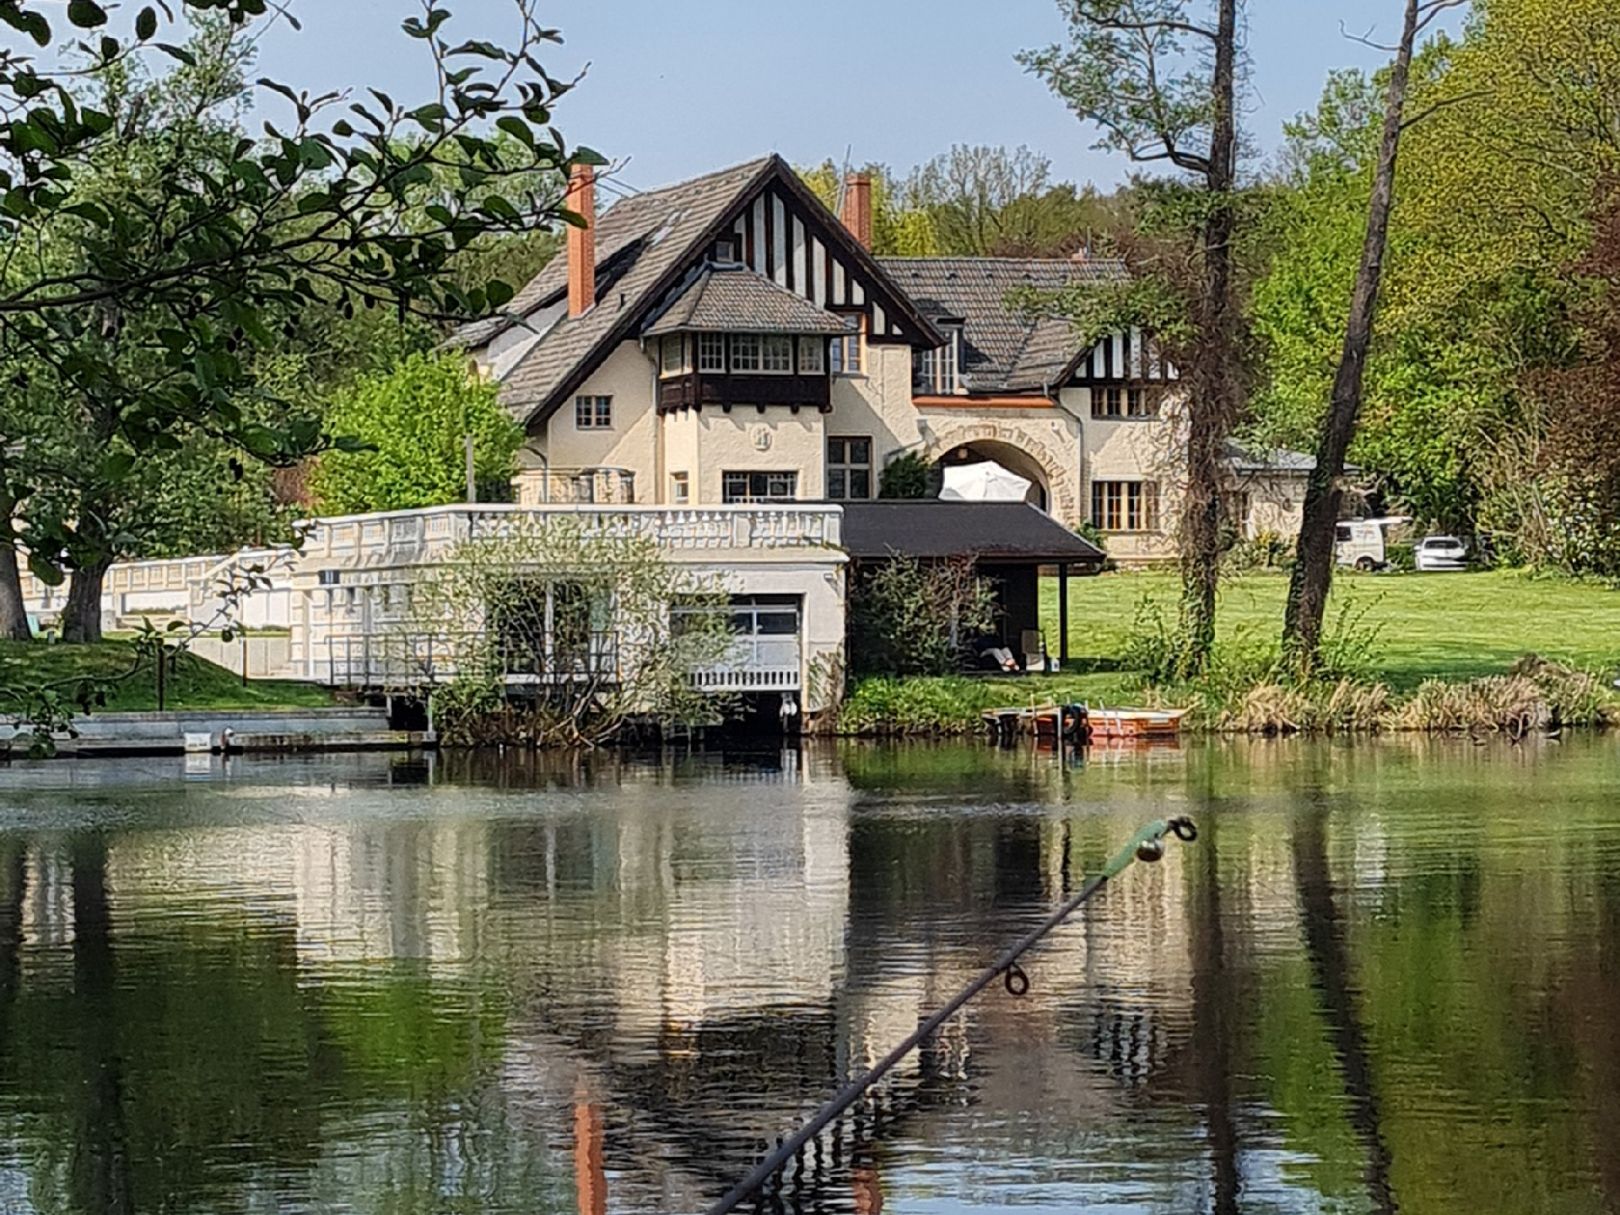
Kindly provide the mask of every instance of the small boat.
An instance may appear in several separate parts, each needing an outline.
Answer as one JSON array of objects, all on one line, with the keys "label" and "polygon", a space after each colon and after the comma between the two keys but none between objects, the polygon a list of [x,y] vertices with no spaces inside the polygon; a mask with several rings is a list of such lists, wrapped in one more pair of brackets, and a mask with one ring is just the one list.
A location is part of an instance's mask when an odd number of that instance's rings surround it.
[{"label": "small boat", "polygon": [[1093,738],[1151,739],[1173,738],[1179,736],[1180,724],[1188,711],[1183,709],[1160,710],[1149,709],[1092,707],[1087,706],[1085,721]]}]

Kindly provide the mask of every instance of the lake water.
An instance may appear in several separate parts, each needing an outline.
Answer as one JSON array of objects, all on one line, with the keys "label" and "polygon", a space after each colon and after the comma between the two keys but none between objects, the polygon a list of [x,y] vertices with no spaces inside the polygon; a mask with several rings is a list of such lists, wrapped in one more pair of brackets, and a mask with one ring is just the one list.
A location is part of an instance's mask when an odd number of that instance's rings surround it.
[{"label": "lake water", "polygon": [[1155,866],[1137,865],[1025,961],[1032,989],[1020,999],[994,985],[790,1171],[764,1209],[800,1212],[1617,1212],[1620,1204],[1620,739],[1582,738],[1519,748],[1446,741],[1225,743],[1093,756],[1082,767],[1025,751],[916,746],[653,759],[340,758],[62,763],[0,769],[0,1213],[360,1211],[383,1214],[699,1212],[852,1073],[877,1058],[1151,818],[1190,813],[1202,835]]}]

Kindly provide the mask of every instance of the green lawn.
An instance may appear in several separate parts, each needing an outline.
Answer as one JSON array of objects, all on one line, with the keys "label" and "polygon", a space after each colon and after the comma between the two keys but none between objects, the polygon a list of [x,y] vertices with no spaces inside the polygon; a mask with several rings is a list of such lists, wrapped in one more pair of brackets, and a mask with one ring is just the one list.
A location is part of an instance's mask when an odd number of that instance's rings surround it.
[{"label": "green lawn", "polygon": [[[1338,575],[1329,609],[1330,627],[1345,603],[1364,613],[1360,625],[1378,629],[1374,655],[1384,680],[1398,690],[1410,689],[1426,678],[1465,679],[1499,672],[1529,651],[1582,668],[1611,669],[1620,663],[1620,592],[1598,585],[1504,571],[1453,574]],[[1130,634],[1139,603],[1145,599],[1160,605],[1167,621],[1174,619],[1179,584],[1173,572],[1107,574],[1070,581],[1070,659],[1082,668],[1109,668]],[[1287,580],[1279,574],[1259,574],[1231,579],[1223,585],[1217,612],[1220,638],[1271,642],[1280,634]],[[1057,585],[1049,579],[1043,587],[1043,615],[1052,649],[1057,637]]]},{"label": "green lawn", "polygon": [[[17,692],[44,684],[61,684],[84,678],[117,680],[109,685],[106,711],[135,711],[156,709],[156,682],[150,661],[126,678],[119,678],[135,664],[134,648],[126,641],[110,640],[97,645],[73,646],[40,642],[0,642],[0,713],[15,708]],[[332,699],[324,689],[291,681],[253,680],[244,686],[239,676],[188,653],[182,653],[166,683],[165,709],[257,709],[331,707]]]}]

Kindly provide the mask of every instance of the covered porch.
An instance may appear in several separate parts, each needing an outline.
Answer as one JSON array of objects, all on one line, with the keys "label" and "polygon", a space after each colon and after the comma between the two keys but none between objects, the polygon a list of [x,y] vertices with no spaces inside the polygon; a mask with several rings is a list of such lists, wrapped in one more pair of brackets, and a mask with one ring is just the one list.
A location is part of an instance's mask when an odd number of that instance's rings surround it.
[{"label": "covered porch", "polygon": [[1045,568],[1054,570],[1058,579],[1059,622],[1056,654],[1061,664],[1069,661],[1069,579],[1099,573],[1106,558],[1102,551],[1029,502],[917,499],[847,503],[844,508],[844,546],[857,566],[907,556],[924,561],[971,558],[976,573],[994,583],[999,607],[996,642],[1020,656],[1028,652],[1031,634],[1045,641],[1040,621],[1040,579]]}]

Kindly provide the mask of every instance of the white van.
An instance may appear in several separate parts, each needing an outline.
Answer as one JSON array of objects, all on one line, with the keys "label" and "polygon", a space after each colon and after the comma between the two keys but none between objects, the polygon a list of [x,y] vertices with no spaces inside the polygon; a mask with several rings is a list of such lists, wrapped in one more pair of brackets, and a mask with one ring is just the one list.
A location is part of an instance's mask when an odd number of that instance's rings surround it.
[{"label": "white van", "polygon": [[1391,516],[1356,520],[1339,521],[1335,529],[1335,551],[1337,564],[1368,572],[1381,568],[1387,563],[1386,542],[1389,529],[1411,521],[1408,517]]}]

